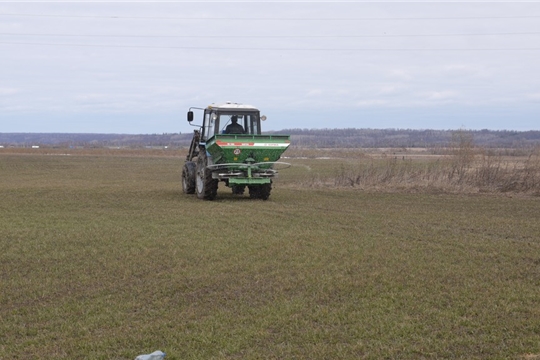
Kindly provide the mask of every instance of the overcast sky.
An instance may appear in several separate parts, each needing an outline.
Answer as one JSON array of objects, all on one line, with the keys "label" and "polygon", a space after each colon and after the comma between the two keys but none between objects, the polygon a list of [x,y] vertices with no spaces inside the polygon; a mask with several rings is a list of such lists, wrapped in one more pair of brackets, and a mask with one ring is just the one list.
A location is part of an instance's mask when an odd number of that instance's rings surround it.
[{"label": "overcast sky", "polygon": [[212,103],[230,101],[257,106],[268,118],[263,129],[314,128],[487,129],[540,130],[540,3],[422,3],[280,2],[98,3],[53,2],[25,3],[0,3],[0,132],[176,133],[193,131],[185,119],[189,106],[204,107]]}]

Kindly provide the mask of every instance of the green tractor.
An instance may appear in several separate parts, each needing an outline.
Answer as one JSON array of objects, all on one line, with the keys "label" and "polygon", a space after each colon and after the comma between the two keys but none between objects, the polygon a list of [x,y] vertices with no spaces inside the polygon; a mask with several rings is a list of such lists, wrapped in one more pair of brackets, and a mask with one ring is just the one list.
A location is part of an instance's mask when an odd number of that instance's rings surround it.
[{"label": "green tractor", "polygon": [[231,189],[233,194],[243,195],[247,186],[250,198],[267,200],[270,195],[272,184],[272,179],[277,176],[276,166],[289,166],[289,164],[277,161],[290,144],[290,135],[261,135],[261,121],[265,120],[266,116],[260,116],[260,111],[252,106],[227,102],[219,105],[212,104],[206,108],[190,108],[187,114],[188,122],[192,123],[194,116],[192,109],[203,110],[202,125],[195,131],[182,172],[182,181],[183,193],[192,194],[196,193],[198,198],[206,200],[212,200],[216,197],[219,182],[223,182]]}]

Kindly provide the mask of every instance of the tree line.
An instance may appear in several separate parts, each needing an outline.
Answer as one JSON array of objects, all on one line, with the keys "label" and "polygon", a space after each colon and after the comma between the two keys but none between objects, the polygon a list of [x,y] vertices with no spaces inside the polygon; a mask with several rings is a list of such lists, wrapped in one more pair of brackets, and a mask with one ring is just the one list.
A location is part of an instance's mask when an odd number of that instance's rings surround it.
[{"label": "tree line", "polygon": [[498,147],[517,148],[540,144],[540,131],[527,131],[523,132],[506,130],[441,130],[391,129],[367,129],[345,128],[343,129],[287,129],[276,132],[276,134],[291,134],[293,144],[300,147],[357,148],[395,148],[400,147],[415,148],[425,148],[446,146],[451,143],[456,133],[466,133],[472,138],[475,146],[486,147]]},{"label": "tree line", "polygon": [[[304,129],[295,128],[276,131],[267,134],[290,134],[292,146],[315,148],[398,148],[402,147],[413,148],[420,148],[443,147],[451,143],[453,138],[457,132],[462,132],[471,137],[475,146],[491,148],[521,148],[540,145],[540,131],[482,130],[430,130],[402,129],[360,129],[354,128],[332,129]],[[189,146],[193,133],[138,134],[87,134],[65,133],[0,133],[0,146],[7,147],[29,147],[34,145],[49,147],[164,147],[179,148]]]}]

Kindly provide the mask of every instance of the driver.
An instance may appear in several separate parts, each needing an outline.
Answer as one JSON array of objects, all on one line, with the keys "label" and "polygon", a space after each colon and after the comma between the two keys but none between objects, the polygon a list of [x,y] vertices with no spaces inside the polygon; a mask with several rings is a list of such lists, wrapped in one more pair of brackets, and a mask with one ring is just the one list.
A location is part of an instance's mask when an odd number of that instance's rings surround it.
[{"label": "driver", "polygon": [[233,115],[231,118],[231,124],[230,124],[226,127],[225,132],[227,134],[244,134],[244,129],[241,125],[237,123],[238,119],[236,115]]}]

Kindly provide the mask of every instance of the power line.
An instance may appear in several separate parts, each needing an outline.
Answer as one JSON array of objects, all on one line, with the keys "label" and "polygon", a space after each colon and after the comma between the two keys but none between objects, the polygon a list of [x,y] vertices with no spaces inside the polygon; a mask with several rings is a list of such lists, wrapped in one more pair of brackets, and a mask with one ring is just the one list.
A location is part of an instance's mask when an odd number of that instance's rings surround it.
[{"label": "power line", "polygon": [[89,37],[112,38],[375,38],[430,37],[479,36],[506,36],[529,35],[539,35],[540,32],[517,32],[513,33],[507,32],[499,33],[472,33],[450,34],[387,34],[365,35],[126,35],[104,34],[62,34],[14,33],[0,33],[0,36],[38,36],[43,37],[47,36],[54,37]]},{"label": "power line", "polygon": [[189,20],[236,21],[325,21],[365,21],[404,20],[469,20],[492,19],[531,19],[540,18],[540,15],[526,15],[504,16],[468,16],[454,17],[450,16],[444,17],[365,17],[343,18],[299,18],[245,17],[186,17],[150,16],[142,16],[90,15],[72,15],[50,14],[9,13],[0,13],[0,16],[46,17],[67,18],[90,18],[113,19],[130,19],[153,20]]},{"label": "power line", "polygon": [[256,48],[234,47],[208,47],[168,46],[127,45],[84,44],[39,43],[15,42],[0,42],[0,44],[7,45],[26,45],[49,46],[84,47],[128,48],[170,49],[193,50],[222,50],[245,51],[332,51],[351,51],[355,52],[364,51],[444,51],[539,51],[540,47],[536,48]]}]

